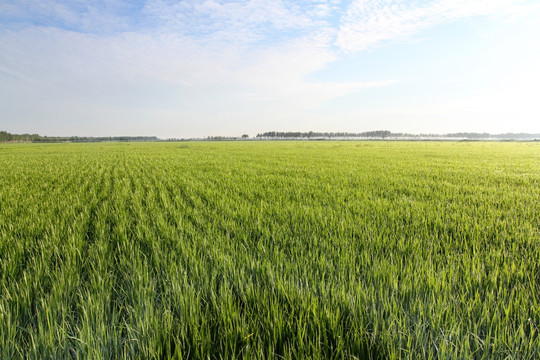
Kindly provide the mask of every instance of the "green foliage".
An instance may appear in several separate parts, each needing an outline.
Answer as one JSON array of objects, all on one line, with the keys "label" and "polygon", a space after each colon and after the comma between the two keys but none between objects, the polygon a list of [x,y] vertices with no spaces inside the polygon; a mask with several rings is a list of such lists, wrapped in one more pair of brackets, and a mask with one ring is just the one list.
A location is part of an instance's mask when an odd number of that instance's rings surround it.
[{"label": "green foliage", "polygon": [[447,359],[540,358],[540,143],[272,142],[80,144],[0,144],[0,358],[5,359],[374,359],[378,358]]},{"label": "green foliage", "polygon": [[109,142],[113,141],[118,142],[129,142],[158,141],[158,138],[154,136],[126,136],[104,137],[81,137],[75,136],[67,137],[55,136],[49,137],[36,134],[12,134],[5,131],[0,131],[0,142],[23,142],[46,143],[76,142]]},{"label": "green foliage", "polygon": [[0,142],[31,142],[36,140],[36,139],[40,138],[40,136],[36,134],[12,134],[5,131],[0,131]]}]

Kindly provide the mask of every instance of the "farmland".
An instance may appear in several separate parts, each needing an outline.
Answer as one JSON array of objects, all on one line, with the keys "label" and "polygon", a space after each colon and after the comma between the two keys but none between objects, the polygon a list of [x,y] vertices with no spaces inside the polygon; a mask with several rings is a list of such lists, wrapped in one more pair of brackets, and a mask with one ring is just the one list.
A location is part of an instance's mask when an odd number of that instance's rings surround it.
[{"label": "farmland", "polygon": [[540,359],[540,143],[434,142],[328,142],[212,142],[63,144],[0,144],[0,358],[5,359],[221,359],[294,359],[503,358]]}]

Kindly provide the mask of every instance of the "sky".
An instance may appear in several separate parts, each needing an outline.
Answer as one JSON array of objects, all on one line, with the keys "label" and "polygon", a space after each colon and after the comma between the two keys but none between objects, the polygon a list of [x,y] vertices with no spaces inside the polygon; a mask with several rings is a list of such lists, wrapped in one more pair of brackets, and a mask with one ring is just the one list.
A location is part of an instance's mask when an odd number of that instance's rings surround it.
[{"label": "sky", "polygon": [[341,131],[356,132],[378,130],[413,133],[486,132],[495,133],[518,132],[540,133],[540,3],[536,0],[207,0],[100,0],[0,0],[0,129],[15,133],[36,133],[49,136],[90,136],[145,135],[166,138],[255,135],[267,131]]}]

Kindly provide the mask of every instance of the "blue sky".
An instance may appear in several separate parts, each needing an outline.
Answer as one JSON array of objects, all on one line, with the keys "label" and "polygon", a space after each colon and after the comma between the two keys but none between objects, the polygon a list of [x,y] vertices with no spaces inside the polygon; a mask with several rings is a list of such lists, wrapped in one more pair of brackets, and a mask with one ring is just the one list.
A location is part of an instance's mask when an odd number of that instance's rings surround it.
[{"label": "blue sky", "polygon": [[163,138],[255,134],[266,131],[365,131],[383,129],[399,132],[440,133],[464,131],[491,132],[540,132],[540,5],[538,1],[500,0],[428,0],[424,1],[370,0],[198,0],[99,1],[19,0],[0,0],[0,130],[57,135],[103,136],[116,135],[155,135]]}]

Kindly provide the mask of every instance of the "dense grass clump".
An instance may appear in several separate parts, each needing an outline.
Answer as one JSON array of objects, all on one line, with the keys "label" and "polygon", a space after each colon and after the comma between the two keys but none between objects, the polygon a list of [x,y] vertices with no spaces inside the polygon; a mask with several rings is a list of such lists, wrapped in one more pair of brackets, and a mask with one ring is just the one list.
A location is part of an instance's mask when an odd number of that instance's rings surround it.
[{"label": "dense grass clump", "polygon": [[0,145],[0,359],[360,359],[450,359],[540,359],[540,143],[273,142],[204,143]]}]

